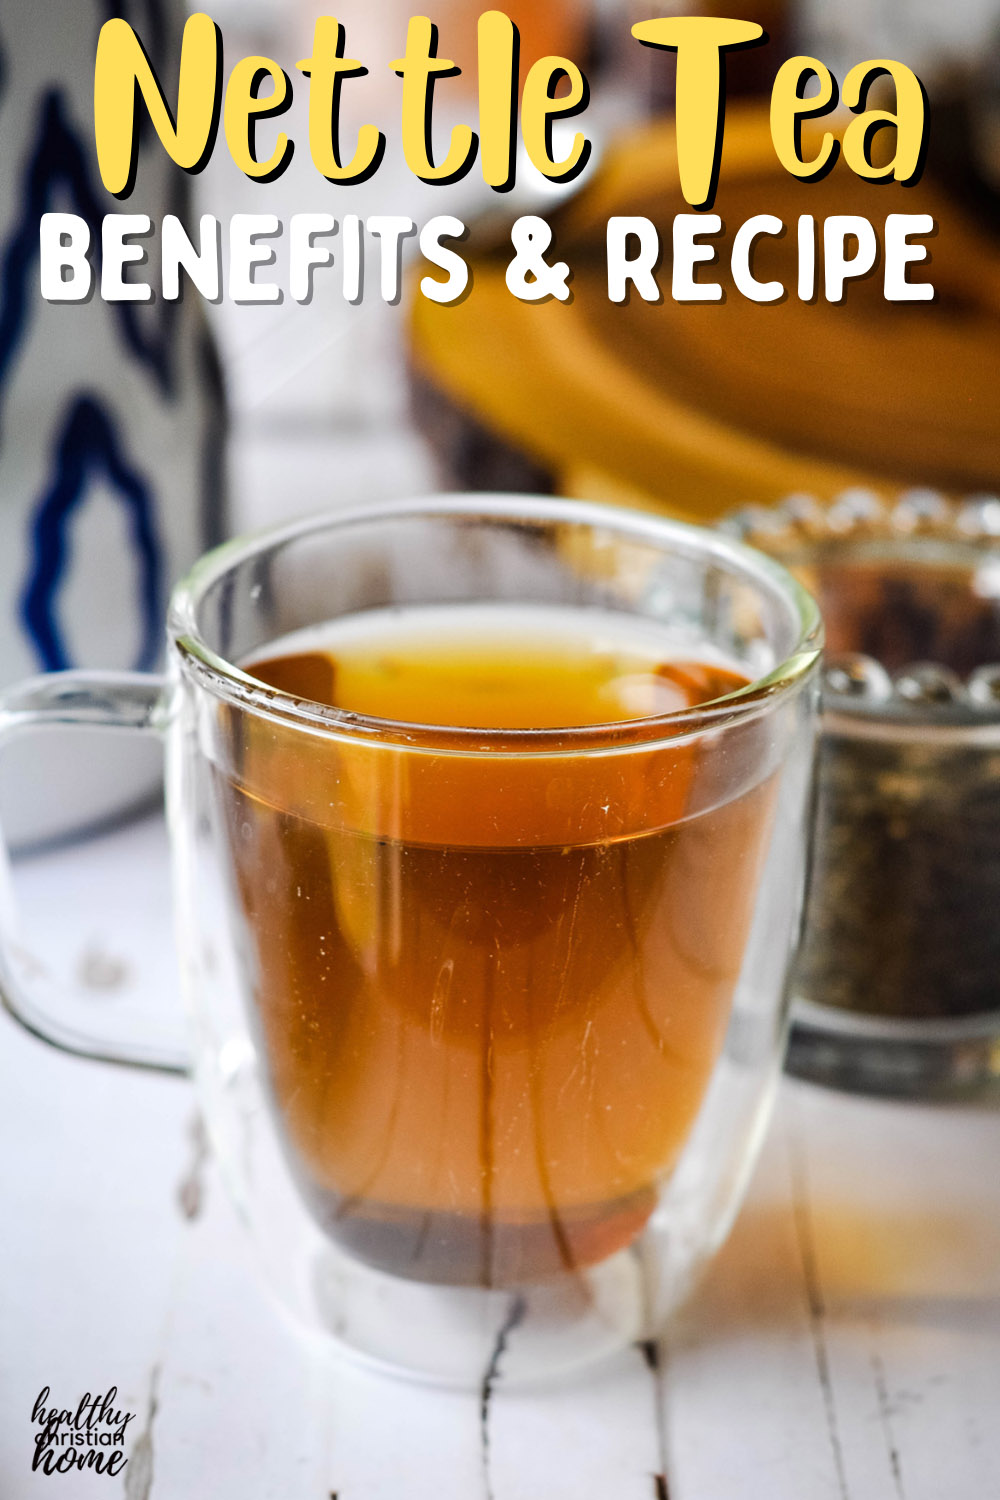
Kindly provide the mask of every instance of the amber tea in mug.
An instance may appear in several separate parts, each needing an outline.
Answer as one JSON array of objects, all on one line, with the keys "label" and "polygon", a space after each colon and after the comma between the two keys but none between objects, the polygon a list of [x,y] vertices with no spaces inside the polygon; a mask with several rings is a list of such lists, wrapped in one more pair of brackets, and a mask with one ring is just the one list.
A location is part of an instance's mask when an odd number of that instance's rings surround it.
[{"label": "amber tea in mug", "polygon": [[729,538],[652,516],[547,497],[463,495],[355,507],[229,545],[203,559],[171,601],[168,678],[77,672],[29,682],[0,695],[0,738],[73,722],[163,735],[179,955],[190,1047],[157,1031],[140,1010],[96,1014],[90,997],[53,991],[0,903],[0,994],[29,1028],[73,1052],[159,1068],[193,1068],[215,1156],[273,1287],[301,1323],[376,1366],[472,1389],[575,1371],[658,1331],[732,1221],[766,1122],[784,1051],[788,973],[800,920],[821,624],[813,601],[783,568]]},{"label": "amber tea in mug", "polygon": [[372,612],[283,642],[244,666],[253,677],[295,696],[385,721],[510,731],[509,758],[459,767],[430,748],[420,766],[373,800],[365,796],[365,767],[338,745],[288,744],[266,727],[249,735],[240,775],[219,780],[253,976],[253,1011],[285,1152],[312,1212],[330,1235],[371,1266],[424,1281],[495,1286],[530,1281],[599,1261],[631,1242],[646,1222],[692,1125],[721,1045],[746,943],[773,803],[771,768],[751,736],[729,770],[702,788],[697,747],[670,743],[596,770],[586,756],[517,758],[517,732],[623,722],[623,736],[642,742],[645,719],[725,698],[748,680],[716,655],[675,655],[665,631],[593,612],[496,605]]}]

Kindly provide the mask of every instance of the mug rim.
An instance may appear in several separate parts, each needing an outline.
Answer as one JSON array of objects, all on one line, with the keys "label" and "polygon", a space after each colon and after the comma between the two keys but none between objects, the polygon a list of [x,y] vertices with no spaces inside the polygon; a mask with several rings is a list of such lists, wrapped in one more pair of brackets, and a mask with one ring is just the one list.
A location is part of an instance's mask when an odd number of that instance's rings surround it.
[{"label": "mug rim", "polygon": [[[229,540],[204,554],[172,590],[167,632],[183,663],[206,687],[239,708],[301,727],[304,731],[442,753],[530,754],[643,749],[688,738],[769,712],[776,703],[802,687],[816,668],[824,649],[824,628],[818,604],[808,591],[780,562],[721,531],[622,506],[542,495],[464,492],[418,496],[328,511]],[[310,535],[372,522],[450,516],[496,522],[564,522],[594,530],[604,528],[660,548],[719,559],[760,587],[779,591],[799,625],[793,649],[767,673],[729,694],[692,707],[661,714],[581,726],[516,729],[434,725],[374,717],[307,700],[271,686],[212,650],[198,627],[198,608],[207,591],[239,566],[272,549]]]}]

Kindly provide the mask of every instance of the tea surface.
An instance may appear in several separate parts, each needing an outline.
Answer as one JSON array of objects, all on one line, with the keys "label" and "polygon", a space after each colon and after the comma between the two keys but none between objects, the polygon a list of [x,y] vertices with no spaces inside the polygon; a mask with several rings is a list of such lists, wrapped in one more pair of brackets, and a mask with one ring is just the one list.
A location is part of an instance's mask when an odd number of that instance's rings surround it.
[{"label": "tea surface", "polygon": [[748,679],[723,660],[687,656],[676,646],[665,659],[669,638],[662,629],[598,611],[477,605],[371,612],[331,628],[300,632],[248,666],[254,676],[287,692],[360,715],[415,724],[496,729],[557,729],[632,721],[675,712],[721,698],[745,686]]}]

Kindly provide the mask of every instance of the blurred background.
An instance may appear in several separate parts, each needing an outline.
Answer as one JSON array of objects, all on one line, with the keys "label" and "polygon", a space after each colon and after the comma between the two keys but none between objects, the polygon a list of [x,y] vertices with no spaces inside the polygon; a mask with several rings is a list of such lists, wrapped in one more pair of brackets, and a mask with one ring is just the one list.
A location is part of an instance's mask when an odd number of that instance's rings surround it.
[{"label": "blurred background", "polygon": [[[502,197],[485,189],[477,167],[451,187],[424,186],[407,170],[398,145],[400,85],[387,63],[402,53],[411,6],[402,0],[340,5],[349,51],[370,70],[343,90],[344,135],[373,120],[390,140],[384,165],[363,188],[341,189],[318,175],[307,148],[307,85],[293,65],[310,54],[319,0],[216,0],[227,69],[250,52],[275,58],[292,76],[296,99],[287,117],[261,126],[262,146],[281,125],[298,144],[288,171],[265,187],[236,170],[221,138],[203,175],[185,178],[147,131],[130,211],[179,212],[193,232],[197,214],[294,213],[455,215],[466,222],[476,289],[461,305],[441,308],[413,295],[413,273],[401,306],[345,303],[336,274],[318,272],[311,305],[207,305],[191,291],[179,304],[46,306],[37,295],[37,222],[46,208],[66,208],[91,220],[121,208],[101,188],[93,152],[92,70],[99,24],[115,13],[134,24],[167,80],[175,76],[185,7],[172,0],[85,0],[69,9],[11,0],[0,19],[0,136],[0,684],[64,665],[149,667],[157,658],[169,584],[214,540],[326,508],[448,486],[551,491],[651,507],[706,522],[804,490],[825,502],[854,487],[885,494],[930,485],[952,496],[995,492],[1000,481],[1000,7],[997,0],[735,0],[722,9],[761,21],[772,43],[730,59],[727,147],[717,208],[730,228],[764,210],[792,224],[798,214],[932,212],[940,227],[933,249],[934,306],[887,305],[878,276],[851,287],[844,304],[756,306],[733,294],[717,307],[608,303],[603,257],[606,219],[613,213],[646,213],[666,231],[681,202],[671,133],[671,57],[632,42],[630,24],[652,12],[636,0],[520,0],[508,8],[522,30],[522,66],[549,52],[579,60],[592,82],[592,104],[582,122],[595,147],[590,168],[571,188],[553,188],[522,162],[516,192]],[[781,172],[767,136],[768,90],[778,65],[797,51],[821,56],[841,78],[854,61],[886,55],[917,67],[933,101],[932,147],[925,179],[913,189],[858,183],[842,164],[823,184],[804,186]],[[15,843],[30,843],[138,799],[155,783],[155,751],[130,771],[89,763],[63,797],[55,744],[12,749],[0,805]],[[503,286],[511,219],[525,211],[545,214],[574,273],[572,305],[516,303]],[[464,69],[437,89],[435,124],[439,152],[454,122],[476,123],[476,4],[439,0],[440,50]],[[794,234],[761,246],[756,274],[794,279]],[[284,282],[285,234],[273,274]]]},{"label": "blurred background", "polygon": [[[997,225],[1000,187],[1000,7],[995,0],[843,0],[741,0],[720,10],[758,19],[772,35],[771,46],[734,57],[729,66],[731,140],[754,145],[722,179],[718,210],[732,229],[751,213],[863,213],[878,224],[888,212],[932,212],[941,224],[934,269],[941,283],[937,308],[888,308],[876,283],[852,290],[844,307],[753,307],[734,296],[723,308],[610,307],[602,277],[603,224],[611,212],[641,212],[665,226],[682,209],[667,129],[651,168],[638,146],[670,112],[672,59],[633,43],[631,22],[658,10],[632,0],[544,0],[513,7],[527,62],[552,50],[580,60],[591,78],[594,98],[584,123],[597,148],[587,176],[569,191],[546,189],[522,165],[515,201],[488,193],[474,172],[450,189],[415,183],[392,146],[400,85],[383,61],[400,53],[411,5],[385,0],[341,7],[351,52],[370,65],[370,77],[344,93],[352,124],[375,118],[391,136],[387,160],[366,188],[345,193],[320,180],[302,147],[285,177],[265,190],[241,177],[220,149],[195,191],[203,206],[220,215],[264,205],[282,216],[315,208],[410,214],[419,223],[437,211],[453,213],[471,224],[469,254],[479,274],[477,293],[459,308],[345,306],[333,278],[318,277],[315,305],[212,310],[230,401],[233,518],[240,524],[271,520],[276,488],[292,508],[403,492],[438,483],[563,490],[653,504],[708,519],[749,501],[767,503],[796,488],[831,496],[847,485],[935,484],[954,492],[991,490],[1000,476],[993,390],[999,375]],[[843,167],[825,185],[804,187],[782,174],[762,133],[770,81],[782,60],[800,50],[823,58],[839,76],[863,57],[895,57],[919,69],[934,106],[933,152],[925,185],[910,192],[859,185]],[[577,270],[574,307],[521,307],[496,282],[510,218],[537,208],[556,224],[560,248]],[[315,3],[226,3],[216,10],[232,57],[255,48],[284,60],[308,55]],[[475,123],[475,20],[481,6],[445,0],[435,12],[443,51],[466,71],[437,90],[441,140],[455,118]],[[774,250],[775,274],[789,274],[788,242]],[[291,129],[302,141],[303,88]]]}]

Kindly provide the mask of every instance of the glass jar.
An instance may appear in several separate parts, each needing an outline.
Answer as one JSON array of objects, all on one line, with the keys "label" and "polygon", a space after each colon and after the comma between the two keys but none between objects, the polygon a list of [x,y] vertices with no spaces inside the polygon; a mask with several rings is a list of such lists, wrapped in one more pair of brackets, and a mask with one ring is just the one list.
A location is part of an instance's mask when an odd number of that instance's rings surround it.
[{"label": "glass jar", "polygon": [[1000,1077],[1000,500],[989,498],[954,504],[931,492],[912,492],[888,507],[866,492],[854,492],[825,511],[801,496],[774,510],[735,517],[729,528],[781,559],[815,592],[826,619],[829,653],[824,678],[813,877],[796,983],[797,997],[790,1060],[792,1071],[821,1081],[884,1093],[916,1094],[977,1090]]}]

